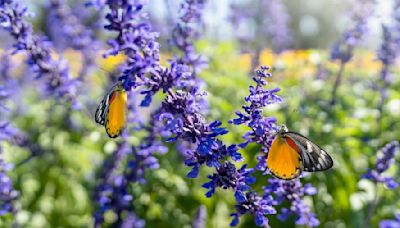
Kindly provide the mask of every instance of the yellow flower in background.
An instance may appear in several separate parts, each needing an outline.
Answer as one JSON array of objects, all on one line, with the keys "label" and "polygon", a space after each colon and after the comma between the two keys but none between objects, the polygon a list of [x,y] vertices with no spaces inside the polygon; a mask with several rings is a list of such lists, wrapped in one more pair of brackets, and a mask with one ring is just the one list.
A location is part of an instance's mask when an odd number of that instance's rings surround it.
[{"label": "yellow flower in background", "polygon": [[246,69],[244,70],[249,71],[251,67],[251,64],[252,58],[251,54],[245,53],[247,54],[244,54],[240,55],[239,60],[239,65],[241,69]]},{"label": "yellow flower in background", "polygon": [[260,65],[273,66],[274,60],[274,56],[273,52],[269,49],[264,49],[261,53],[259,58]]},{"label": "yellow flower in background", "polygon": [[110,72],[112,71],[119,65],[126,60],[126,56],[122,54],[119,54],[115,56],[109,55],[107,58],[103,58],[102,55],[99,55],[98,58],[98,65],[106,71]]}]

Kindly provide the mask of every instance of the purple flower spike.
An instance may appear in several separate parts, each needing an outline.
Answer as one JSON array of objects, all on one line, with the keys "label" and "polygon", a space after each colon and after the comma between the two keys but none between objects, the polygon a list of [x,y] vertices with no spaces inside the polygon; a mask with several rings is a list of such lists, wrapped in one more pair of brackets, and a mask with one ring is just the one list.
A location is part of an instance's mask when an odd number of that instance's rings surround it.
[{"label": "purple flower spike", "polygon": [[268,223],[268,219],[264,216],[272,214],[276,214],[276,210],[273,206],[273,202],[272,198],[264,198],[258,195],[252,191],[248,191],[244,196],[244,200],[240,202],[235,206],[237,212],[230,215],[233,217],[231,224],[231,226],[236,226],[239,221],[239,216],[246,214],[250,214],[254,215],[254,219],[257,226],[262,226]]},{"label": "purple flower spike", "polygon": [[396,220],[384,220],[380,221],[379,226],[379,228],[399,228],[400,226],[400,214],[396,214],[395,219]]},{"label": "purple flower spike", "polygon": [[15,49],[14,53],[24,51],[28,54],[27,62],[35,74],[37,78],[44,78],[46,81],[45,91],[49,94],[60,97],[64,97],[68,100],[75,101],[77,90],[78,82],[70,77],[68,66],[64,60],[55,61],[51,55],[52,47],[47,38],[40,36],[34,34],[31,25],[23,19],[28,15],[26,7],[20,5],[12,0],[8,1],[0,1],[0,23],[2,28],[9,32],[11,36],[15,39],[14,47]]},{"label": "purple flower spike", "polygon": [[304,225],[312,227],[318,226],[320,224],[315,214],[311,212],[310,207],[306,205],[302,199],[304,195],[312,195],[316,194],[316,189],[309,184],[307,184],[303,187],[299,179],[295,179],[288,181],[274,178],[268,180],[270,184],[264,187],[265,197],[271,197],[271,194],[276,196],[276,199],[275,203],[279,205],[283,203],[285,200],[291,203],[290,209],[283,208],[278,216],[279,219],[284,220],[288,219],[292,215],[297,215],[296,224],[300,225]]},{"label": "purple flower spike", "polygon": [[383,183],[389,188],[394,189],[392,188],[397,188],[399,184],[394,180],[392,176],[388,175],[384,175],[384,172],[387,170],[394,164],[395,160],[395,156],[398,152],[400,148],[399,142],[397,141],[392,141],[384,146],[379,152],[379,154],[376,163],[375,168],[373,169],[368,170],[366,174],[362,175],[362,178],[365,178],[373,181],[377,183]]}]

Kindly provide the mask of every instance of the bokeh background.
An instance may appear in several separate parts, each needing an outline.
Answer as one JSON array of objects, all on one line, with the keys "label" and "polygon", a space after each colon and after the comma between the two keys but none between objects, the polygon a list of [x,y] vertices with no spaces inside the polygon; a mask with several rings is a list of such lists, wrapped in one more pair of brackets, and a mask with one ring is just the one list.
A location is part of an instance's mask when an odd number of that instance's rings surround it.
[{"label": "bokeh background", "polygon": [[[388,188],[385,184],[361,177],[374,167],[384,145],[400,138],[400,75],[397,54],[400,49],[400,9],[398,1],[278,0],[270,1],[264,0],[232,1],[206,1],[201,22],[196,26],[201,35],[195,40],[196,51],[208,59],[208,66],[198,75],[205,83],[209,105],[208,120],[219,120],[231,132],[222,139],[228,144],[241,142],[245,128],[228,124],[229,120],[235,118],[235,111],[241,109],[255,68],[260,65],[270,65],[272,76],[269,87],[280,87],[284,103],[270,106],[264,113],[277,117],[279,123],[310,138],[328,151],[335,161],[334,169],[321,173],[308,175],[301,179],[303,183],[311,183],[317,190],[317,194],[304,197],[304,201],[315,212],[321,227],[377,227],[386,219],[395,220],[396,213],[400,211],[400,188]],[[68,62],[72,75],[87,74],[78,97],[81,105],[78,109],[62,100],[44,96],[40,91],[40,85],[24,62],[26,55],[22,52],[9,56],[14,39],[3,29],[0,33],[1,58],[0,65],[0,85],[11,85],[11,93],[4,105],[8,110],[1,112],[1,121],[8,121],[23,134],[23,138],[0,140],[3,160],[15,166],[7,172],[19,196],[13,203],[15,213],[6,213],[0,216],[0,227],[7,227],[18,224],[23,227],[92,227],[96,203],[93,198],[93,191],[99,182],[104,160],[112,156],[120,140],[108,139],[103,127],[94,122],[94,113],[97,105],[119,75],[119,66],[127,59],[121,55],[103,58],[102,54],[108,47],[105,41],[114,35],[101,27],[105,24],[104,16],[107,11],[85,6],[84,1],[62,1],[87,29],[91,29],[97,40],[93,46],[92,61],[89,65],[81,51],[75,50],[61,34],[58,22],[53,19],[50,1],[20,1],[27,5],[31,16],[26,19],[33,24],[34,32],[46,35],[54,46],[53,58],[64,57]],[[190,227],[197,210],[202,204],[206,209],[206,227],[229,227],[235,202],[232,192],[219,189],[211,199],[205,197],[206,189],[201,187],[212,170],[206,167],[201,168],[199,178],[191,179],[185,176],[191,170],[184,165],[184,160],[173,144],[166,144],[169,148],[168,154],[156,155],[160,163],[160,168],[144,172],[146,183],[130,183],[127,190],[132,194],[135,214],[146,222],[146,227]],[[178,52],[170,42],[172,31],[179,18],[181,0],[151,0],[145,7],[155,31],[160,32],[161,56],[163,64]],[[250,167],[254,167],[261,146],[249,145],[242,153]],[[275,216],[268,216],[270,227],[296,227],[294,215],[282,222]],[[399,155],[385,173],[400,181]],[[267,184],[268,175],[256,171],[257,182],[253,187],[258,190]],[[255,227],[253,216],[245,215],[238,227]],[[111,212],[105,214],[104,227],[111,227],[115,217]],[[135,118],[147,120],[152,107],[141,110]],[[143,135],[131,133],[129,140],[133,144],[139,144]],[[392,38],[393,45],[390,53],[386,52],[387,30]],[[4,72],[11,74],[12,82],[5,80]],[[160,104],[164,95],[158,94],[155,102]],[[3,129],[0,134],[12,134]],[[271,8],[276,3],[281,7]],[[335,90],[338,77],[340,82]]]}]

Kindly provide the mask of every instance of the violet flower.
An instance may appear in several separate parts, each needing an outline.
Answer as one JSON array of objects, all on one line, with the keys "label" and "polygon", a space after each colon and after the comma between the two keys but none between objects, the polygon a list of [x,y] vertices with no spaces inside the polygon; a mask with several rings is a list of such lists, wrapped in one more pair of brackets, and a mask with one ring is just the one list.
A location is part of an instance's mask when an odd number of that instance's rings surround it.
[{"label": "violet flower", "polygon": [[206,67],[207,61],[204,56],[203,56],[195,52],[194,41],[198,40],[199,34],[199,29],[197,25],[202,25],[202,12],[204,9],[206,0],[184,0],[181,4],[181,14],[178,22],[174,29],[173,28],[171,43],[180,50],[184,55],[180,58],[172,60],[188,66],[189,66],[192,73],[193,81],[195,83],[199,83],[199,79],[196,77],[202,68]]},{"label": "violet flower", "polygon": [[[245,148],[248,143],[256,143],[264,146],[262,150],[267,153],[271,145],[277,131],[279,127],[276,124],[277,120],[274,116],[266,117],[263,116],[263,108],[274,103],[280,103],[284,100],[275,94],[281,90],[279,88],[267,89],[263,88],[267,83],[266,79],[272,76],[268,71],[269,67],[262,66],[256,73],[252,80],[256,82],[256,86],[250,86],[249,89],[250,94],[244,100],[250,104],[246,105],[242,105],[244,112],[236,112],[237,118],[229,121],[232,124],[238,125],[245,124],[250,128],[250,131],[246,132],[243,137],[246,141],[239,145],[241,148]],[[259,162],[257,166],[257,170],[265,170],[265,166],[266,154],[258,157]]]},{"label": "violet flower", "polygon": [[36,74],[38,78],[43,78],[46,82],[46,92],[54,95],[58,97],[63,97],[69,100],[73,101],[76,96],[76,92],[77,82],[70,77],[66,62],[61,60],[59,61],[54,60],[51,55],[52,47],[45,37],[36,35],[33,32],[32,27],[24,18],[28,15],[27,8],[19,4],[12,0],[0,1],[0,26],[7,31],[15,39],[14,52],[24,51],[28,54],[28,58],[27,62],[31,68]]},{"label": "violet flower", "polygon": [[197,208],[197,209],[194,217],[192,223],[192,227],[195,228],[204,228],[206,227],[207,211],[205,206],[203,205],[202,205]]},{"label": "violet flower", "polygon": [[289,201],[291,204],[289,208],[282,208],[281,213],[277,216],[281,220],[285,220],[289,218],[289,216],[294,215],[296,216],[296,225],[304,225],[310,227],[314,227],[319,225],[320,223],[315,214],[311,212],[310,207],[304,203],[302,199],[304,195],[312,195],[316,194],[317,190],[310,184],[302,185],[299,179],[290,180],[290,181],[281,180],[274,178],[268,180],[270,184],[264,187],[265,197],[269,197],[274,194],[276,200],[274,205],[281,205],[285,201]]},{"label": "violet flower", "polygon": [[[330,105],[336,104],[337,96],[337,91],[341,83],[346,63],[350,61],[353,56],[355,47],[360,44],[368,31],[368,19],[371,14],[372,8],[369,3],[362,5],[364,7],[354,11],[353,18],[353,22],[352,26],[345,31],[339,39],[335,42],[331,48],[330,53],[330,60],[338,60],[340,63],[340,68],[336,76],[333,88],[332,88]],[[361,4],[356,6],[361,7]]]},{"label": "violet flower", "polygon": [[396,228],[400,227],[400,214],[396,214],[395,219],[396,220],[384,220],[380,221],[379,226],[379,228]]},{"label": "violet flower", "polygon": [[[8,213],[15,213],[16,209],[14,205],[15,202],[18,198],[19,194],[13,187],[12,181],[11,180],[7,174],[13,167],[14,166],[10,164],[5,162],[2,157],[1,159],[0,157],[0,216],[1,216]],[[0,149],[0,156],[2,155],[1,152],[1,146]]]},{"label": "violet flower", "polygon": [[335,42],[331,48],[330,52],[330,56],[331,60],[339,60],[343,64],[344,64],[351,60],[354,53],[354,48],[362,41],[366,34],[368,30],[367,24],[370,14],[365,9],[362,11],[357,11],[353,16],[353,25],[346,30],[344,32],[340,38]]},{"label": "violet flower", "polygon": [[79,74],[79,78],[81,79],[88,73],[90,68],[94,65],[98,43],[96,41],[91,31],[81,20],[77,15],[73,13],[71,8],[68,5],[68,1],[64,0],[51,0],[48,7],[49,12],[49,16],[47,17],[48,27],[50,27],[50,31],[51,37],[56,46],[60,46],[63,48],[71,48],[81,52],[83,60],[82,66],[83,66]]},{"label": "violet flower", "polygon": [[249,191],[244,195],[242,200],[235,206],[237,212],[230,214],[233,218],[230,226],[236,226],[239,222],[239,217],[246,214],[250,214],[254,215],[255,224],[258,226],[264,226],[268,224],[268,219],[264,216],[270,214],[274,214],[277,212],[273,206],[274,201],[273,201],[272,197],[262,197],[253,191]]},{"label": "violet flower", "polygon": [[[255,52],[260,53],[262,47],[267,45],[269,41],[272,50],[276,53],[280,53],[288,48],[292,43],[293,39],[290,27],[290,16],[284,3],[281,0],[261,1],[250,1],[249,4],[232,4],[231,9],[232,13],[230,18],[232,23],[236,29],[241,27],[242,25],[248,25],[250,19],[254,21],[255,29],[251,36],[247,35],[250,33],[238,33],[239,38],[242,43],[255,43]],[[261,35],[263,39],[256,38]],[[254,67],[258,67],[258,65],[254,65]]]},{"label": "violet flower", "polygon": [[[118,219],[111,225],[130,227],[129,224],[135,224],[139,227],[144,227],[144,222],[136,217],[133,212],[132,196],[128,191],[128,184],[136,181],[143,182],[144,166],[148,165],[151,161],[146,160],[143,156],[135,154],[135,148],[129,145],[125,141],[120,144],[115,152],[104,162],[100,175],[100,181],[96,186],[93,197],[95,202],[98,204],[94,216],[94,223],[95,227],[100,227],[104,222],[104,213],[111,211],[115,213]],[[129,159],[127,168],[123,167],[124,161],[129,157],[134,157],[134,159]],[[123,216],[126,211],[130,215],[126,217]],[[121,169],[125,171],[120,172]]]},{"label": "violet flower", "polygon": [[395,161],[395,157],[398,152],[400,148],[399,142],[395,141],[392,141],[384,146],[379,152],[377,160],[375,166],[375,168],[373,169],[368,170],[366,174],[362,175],[362,178],[365,178],[371,180],[376,183],[381,183],[385,184],[388,188],[392,189],[396,188],[400,185],[399,184],[392,176],[388,175],[389,174],[384,175],[385,171],[389,169],[394,163]]},{"label": "violet flower", "polygon": [[[258,170],[267,171],[266,162],[267,154],[276,135],[278,128],[276,124],[276,118],[271,116],[267,117],[263,117],[263,109],[269,105],[282,102],[282,98],[277,95],[279,88],[267,89],[263,87],[269,83],[265,80],[271,76],[268,67],[262,66],[256,73],[252,80],[256,82],[256,86],[250,86],[249,91],[250,94],[244,99],[248,104],[243,106],[244,112],[236,112],[238,118],[231,120],[230,124],[240,125],[245,124],[251,129],[243,135],[245,142],[239,145],[244,149],[250,143],[256,143],[262,145],[262,150],[265,154],[261,155],[257,158],[259,162],[256,167]],[[269,185],[265,186],[263,198],[269,202],[269,205],[280,205],[285,199],[291,202],[291,207],[282,211],[279,217],[284,220],[292,213],[298,215],[296,224],[312,226],[316,226],[320,223],[316,218],[314,213],[311,213],[310,208],[303,203],[302,198],[305,193],[310,195],[316,191],[311,185],[302,186],[299,179],[288,181],[273,178],[269,180]],[[272,200],[274,196],[278,199]],[[269,215],[273,210],[269,210]],[[258,222],[263,221],[259,218]]]}]

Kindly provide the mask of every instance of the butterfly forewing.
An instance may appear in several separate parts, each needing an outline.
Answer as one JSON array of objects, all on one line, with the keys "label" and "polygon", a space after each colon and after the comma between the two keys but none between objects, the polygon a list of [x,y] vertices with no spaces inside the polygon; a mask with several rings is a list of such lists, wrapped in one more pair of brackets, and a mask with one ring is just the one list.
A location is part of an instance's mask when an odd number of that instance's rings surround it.
[{"label": "butterfly forewing", "polygon": [[103,125],[105,124],[106,115],[107,111],[106,110],[107,108],[106,101],[108,98],[108,96],[106,96],[100,103],[98,106],[96,110],[95,117],[95,121],[100,124]]},{"label": "butterfly forewing", "polygon": [[117,85],[114,85],[107,93],[102,100],[98,106],[96,110],[95,117],[95,121],[100,124],[104,126],[106,122],[109,105],[110,99],[112,95],[115,91],[117,89]]},{"label": "butterfly forewing", "polygon": [[299,149],[302,158],[303,168],[304,171],[311,172],[327,170],[333,166],[333,161],[326,151],[325,151],[306,137],[299,134],[295,132],[283,132],[282,137],[292,139]]}]

